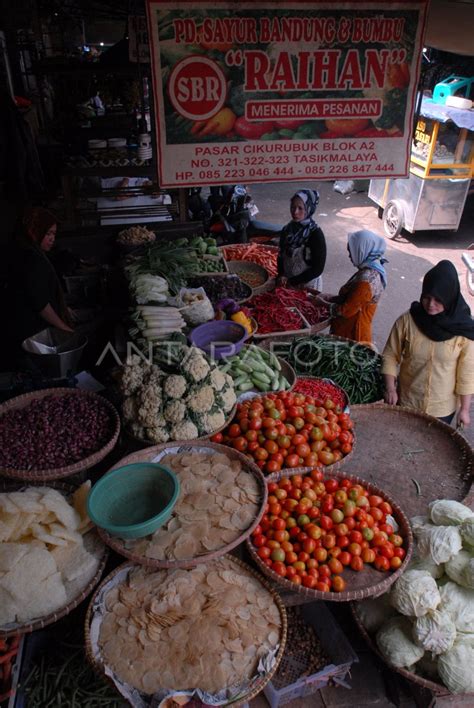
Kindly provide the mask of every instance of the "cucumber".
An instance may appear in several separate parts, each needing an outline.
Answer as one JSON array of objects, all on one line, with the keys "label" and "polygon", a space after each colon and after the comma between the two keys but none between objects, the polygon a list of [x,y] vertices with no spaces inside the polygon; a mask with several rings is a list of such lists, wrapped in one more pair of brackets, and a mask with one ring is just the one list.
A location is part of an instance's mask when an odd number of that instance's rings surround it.
[{"label": "cucumber", "polygon": [[249,381],[248,383],[241,384],[237,389],[239,393],[243,393],[248,391],[254,388],[254,386],[253,382]]},{"label": "cucumber", "polygon": [[236,367],[244,372],[251,374],[253,370],[253,368],[247,363],[245,363],[241,360],[238,361],[234,363]]},{"label": "cucumber", "polygon": [[277,375],[272,382],[272,391],[277,391],[281,389],[280,381],[280,377]]},{"label": "cucumber", "polygon": [[272,379],[266,375],[259,372],[255,372],[251,377],[251,378],[254,382],[259,381],[263,384],[267,385],[268,387],[271,383]]},{"label": "cucumber", "polygon": [[248,383],[249,383],[250,380],[247,374],[234,379],[234,387],[238,388],[242,385]]},{"label": "cucumber", "polygon": [[269,391],[268,390],[268,384],[263,384],[256,380],[254,380],[254,384],[257,389],[263,392]]},{"label": "cucumber", "polygon": [[281,390],[287,390],[289,387],[290,386],[288,380],[282,375],[280,375],[279,381],[279,385]]}]

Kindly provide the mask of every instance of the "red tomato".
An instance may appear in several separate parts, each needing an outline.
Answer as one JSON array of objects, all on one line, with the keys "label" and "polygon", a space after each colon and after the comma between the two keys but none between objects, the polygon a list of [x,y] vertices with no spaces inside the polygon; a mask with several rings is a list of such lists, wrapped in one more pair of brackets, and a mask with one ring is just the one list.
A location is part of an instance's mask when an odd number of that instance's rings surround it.
[{"label": "red tomato", "polygon": [[337,574],[338,574],[342,573],[344,568],[343,565],[338,558],[333,557],[329,560],[328,565],[332,573]]},{"label": "red tomato", "polygon": [[244,452],[247,448],[248,446],[248,442],[246,438],[242,436],[240,436],[233,439],[233,448],[240,452]]},{"label": "red tomato", "polygon": [[215,434],[210,438],[213,443],[222,443],[223,439],[223,434],[220,432]]},{"label": "red tomato", "polygon": [[340,576],[336,575],[332,578],[332,590],[335,592],[343,592],[346,588],[346,583],[344,579]]},{"label": "red tomato", "polygon": [[387,558],[382,555],[377,555],[374,561],[374,567],[378,570],[382,571],[386,571],[390,569],[390,562]]},{"label": "red tomato", "polygon": [[276,561],[277,562],[273,562],[271,567],[273,571],[282,577],[285,577],[287,573],[287,569],[285,564],[284,562]]},{"label": "red tomato", "polygon": [[317,579],[311,575],[307,574],[309,575],[304,576],[302,580],[302,585],[307,588],[313,589],[315,588],[317,583]]},{"label": "red tomato", "polygon": [[346,566],[350,564],[352,557],[350,553],[346,551],[341,551],[341,552],[338,557],[339,562],[344,566]]},{"label": "red tomato", "polygon": [[364,548],[361,553],[361,557],[364,563],[373,563],[376,557],[375,551],[372,551],[374,550],[368,548]]},{"label": "red tomato", "polygon": [[362,558],[359,556],[353,556],[350,565],[351,569],[357,572],[361,571],[363,568],[364,564]]},{"label": "red tomato", "polygon": [[398,557],[394,556],[394,557],[390,559],[390,568],[393,569],[398,569],[402,564],[402,559]]},{"label": "red tomato", "polygon": [[286,457],[285,462],[286,466],[290,468],[297,467],[299,464],[299,456],[295,454],[290,454]]},{"label": "red tomato", "polygon": [[263,546],[258,549],[257,554],[262,560],[269,558],[271,554],[271,549],[267,546]]},{"label": "red tomato", "polygon": [[239,425],[235,423],[230,425],[228,430],[228,434],[230,438],[236,438],[241,435],[241,430]]}]

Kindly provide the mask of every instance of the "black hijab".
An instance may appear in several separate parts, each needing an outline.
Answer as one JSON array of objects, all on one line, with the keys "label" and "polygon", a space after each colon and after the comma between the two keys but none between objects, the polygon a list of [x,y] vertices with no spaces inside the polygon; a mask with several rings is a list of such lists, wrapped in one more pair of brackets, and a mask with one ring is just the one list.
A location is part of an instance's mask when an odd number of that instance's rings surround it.
[{"label": "black hijab", "polygon": [[445,308],[444,312],[436,315],[428,315],[420,302],[413,302],[410,309],[410,313],[420,331],[433,341],[445,341],[457,336],[463,336],[474,341],[474,320],[468,305],[461,294],[457,271],[452,263],[447,260],[442,260],[437,265],[427,272],[424,278],[422,288],[422,296],[431,296],[442,302]]}]

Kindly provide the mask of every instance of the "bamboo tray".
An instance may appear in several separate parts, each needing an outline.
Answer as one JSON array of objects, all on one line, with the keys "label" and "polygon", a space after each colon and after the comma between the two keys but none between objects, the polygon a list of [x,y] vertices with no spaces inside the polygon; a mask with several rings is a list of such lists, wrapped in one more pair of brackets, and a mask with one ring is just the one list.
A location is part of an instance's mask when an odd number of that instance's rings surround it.
[{"label": "bamboo tray", "polygon": [[218,549],[200,554],[192,558],[177,560],[163,560],[151,558],[137,553],[133,548],[127,548],[123,539],[111,535],[103,529],[98,528],[99,535],[106,544],[121,555],[139,564],[152,568],[189,568],[201,563],[217,558],[229,552],[248,538],[257,525],[264,511],[268,496],[267,487],[262,473],[258,467],[243,454],[229,447],[205,441],[201,442],[195,441],[190,442],[183,441],[174,443],[168,443],[140,450],[125,457],[115,464],[112,470],[128,464],[140,462],[159,462],[166,454],[186,452],[214,452],[226,455],[231,460],[238,460],[244,470],[255,478],[260,492],[259,509],[254,519],[244,531],[236,530],[235,537],[232,541],[225,543]]},{"label": "bamboo tray", "polygon": [[[348,589],[342,592],[323,592],[318,590],[306,588],[301,585],[296,585],[292,582],[278,575],[260,559],[250,539],[246,541],[247,547],[253,559],[261,571],[281,587],[307,599],[343,602],[354,600],[361,600],[368,597],[376,597],[386,592],[395,581],[404,571],[411,557],[413,548],[413,536],[408,519],[397,502],[384,491],[367,480],[353,474],[348,474],[345,467],[344,470],[335,472],[325,471],[326,476],[349,479],[354,483],[362,484],[373,494],[380,496],[391,504],[393,511],[393,516],[399,525],[400,533],[404,539],[404,546],[406,553],[401,566],[397,570],[390,572],[381,572],[366,564],[361,572],[356,572],[346,567],[341,575],[347,582]],[[300,473],[304,473],[302,468],[295,468],[290,470],[283,470],[268,477],[266,482],[276,482],[285,477]]]},{"label": "bamboo tray", "polygon": [[[410,681],[430,691],[439,697],[446,697],[446,703],[451,703],[454,705],[474,705],[474,693],[462,694],[453,694],[442,684],[429,679],[403,668],[396,667],[388,662],[378,648],[376,642],[365,627],[358,612],[357,602],[351,602],[350,606],[353,618],[356,623],[361,634],[370,648],[391,670],[395,671]],[[464,699],[471,697],[471,703],[464,702]],[[463,702],[457,703],[458,699]]]},{"label": "bamboo tray", "polygon": [[41,482],[63,478],[85,471],[99,463],[115,447],[120,431],[120,418],[114,406],[106,399],[95,393],[78,389],[62,388],[49,388],[21,395],[7,401],[0,405],[0,416],[10,411],[26,407],[31,401],[41,399],[47,396],[80,396],[91,399],[108,410],[111,422],[111,434],[108,442],[101,449],[81,460],[63,467],[46,469],[45,468],[19,469],[0,467],[0,475],[14,479],[35,482]]},{"label": "bamboo tray", "polygon": [[[92,591],[98,583],[103,573],[109,552],[107,547],[101,540],[95,529],[91,529],[84,535],[84,544],[87,550],[97,557],[98,565],[95,573],[71,599],[67,604],[50,614],[21,623],[10,623],[6,625],[0,626],[0,637],[4,638],[10,636],[27,634],[45,627],[56,622],[63,617],[67,615],[79,605]],[[0,482],[0,493],[20,491],[28,485],[5,480]],[[68,496],[74,492],[74,485],[58,482],[52,482],[45,486],[55,489]]]},{"label": "bamboo tray", "polygon": [[357,431],[357,445],[352,460],[352,468],[376,485],[380,486],[400,501],[409,518],[420,514],[424,515],[428,504],[436,499],[443,498],[461,501],[472,508],[474,504],[474,494],[472,486],[474,466],[474,451],[465,438],[452,427],[427,414],[408,408],[383,404],[351,405],[351,415]]},{"label": "bamboo tray", "polygon": [[[99,615],[100,605],[106,592],[125,580],[135,565],[129,563],[124,563],[107,576],[96,590],[89,604],[85,622],[85,643],[86,655],[92,666],[126,698],[131,705],[145,705],[142,698],[142,694],[129,685],[122,682],[103,661],[98,644],[98,636],[102,619]],[[262,576],[245,563],[233,556],[226,556],[229,564],[257,579],[261,584],[271,595],[279,610],[281,625],[278,649],[272,666],[266,673],[251,679],[250,683],[246,692],[230,699],[225,705],[242,706],[259,694],[271,679],[278,667],[284,653],[287,634],[287,620],[286,611],[280,596]],[[160,701],[152,699],[151,706],[157,707]],[[135,700],[131,703],[132,693]]]}]

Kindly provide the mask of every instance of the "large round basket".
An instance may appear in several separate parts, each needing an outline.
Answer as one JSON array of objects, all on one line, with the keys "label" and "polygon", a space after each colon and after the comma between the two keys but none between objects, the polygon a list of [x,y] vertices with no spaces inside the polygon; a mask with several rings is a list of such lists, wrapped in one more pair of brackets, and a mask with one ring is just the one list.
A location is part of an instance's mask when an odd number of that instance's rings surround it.
[{"label": "large round basket", "polygon": [[[84,541],[87,550],[98,557],[98,565],[93,577],[88,580],[70,600],[67,604],[50,614],[22,623],[11,623],[0,627],[0,637],[4,638],[21,634],[26,634],[43,628],[56,622],[63,617],[67,615],[89,596],[98,583],[103,573],[109,552],[108,548],[102,542],[94,528],[85,534]],[[0,493],[20,491],[27,486],[4,479],[0,484]],[[75,489],[72,485],[60,482],[52,482],[46,486],[58,490],[67,497],[73,493]]]},{"label": "large round basket", "polygon": [[251,261],[247,261],[229,260],[227,264],[229,272],[238,275],[242,281],[251,287],[253,296],[274,288],[275,284],[275,279],[270,277],[268,271],[263,267]]},{"label": "large round basket", "polygon": [[241,464],[242,468],[255,478],[260,494],[259,508],[255,517],[248,527],[242,531],[236,531],[234,539],[215,550],[200,554],[192,558],[176,560],[163,560],[151,558],[137,553],[132,549],[127,547],[123,539],[111,535],[103,529],[98,529],[99,534],[104,542],[119,554],[137,563],[152,568],[188,568],[224,555],[245,541],[251,534],[257,525],[264,511],[267,500],[267,486],[262,473],[258,467],[244,455],[232,448],[207,441],[199,442],[195,441],[191,442],[182,441],[174,443],[168,443],[140,450],[125,457],[114,465],[113,470],[128,464],[143,462],[159,462],[166,454],[189,452],[187,453],[197,452],[218,453],[225,455],[229,460],[238,460]]},{"label": "large round basket", "polygon": [[[396,501],[383,491],[365,479],[339,471],[333,473],[328,471],[325,476],[350,479],[354,484],[362,484],[372,494],[380,496],[392,506],[393,515],[399,526],[399,533],[403,536],[406,555],[401,566],[396,570],[390,573],[378,571],[368,565],[364,565],[363,572],[355,572],[345,567],[342,575],[350,589],[342,592],[325,592],[303,587],[281,577],[270,568],[260,559],[249,537],[246,542],[249,552],[261,571],[283,588],[295,592],[308,599],[344,602],[351,600],[359,600],[369,597],[376,597],[386,592],[389,588],[404,571],[411,557],[413,544],[413,536],[408,519]],[[291,470],[283,470],[268,477],[266,482],[277,482],[285,477],[304,472],[299,467]]]},{"label": "large round basket", "polygon": [[[101,603],[106,592],[113,587],[117,585],[128,577],[128,573],[134,568],[133,564],[124,563],[107,576],[96,590],[90,601],[85,621],[85,646],[87,658],[97,672],[103,675],[110,682],[124,695],[127,690],[127,685],[121,684],[121,688],[116,684],[112,671],[103,663],[98,645],[98,634],[100,626],[94,627],[95,618],[98,608]],[[242,569],[250,575],[257,579],[261,584],[271,595],[280,612],[281,626],[278,649],[272,667],[263,675],[253,680],[250,684],[246,693],[231,701],[231,705],[236,707],[241,706],[256,697],[263,689],[275,673],[284,654],[287,635],[287,620],[286,611],[280,596],[260,574],[239,559],[233,556],[228,556],[227,560],[238,569]],[[157,702],[152,702],[152,706],[158,706]]]},{"label": "large round basket", "polygon": [[86,398],[105,408],[109,413],[111,430],[108,442],[94,453],[79,461],[63,467],[47,469],[17,469],[0,467],[0,475],[14,479],[35,482],[40,482],[64,478],[88,470],[100,462],[115,447],[120,431],[120,418],[115,408],[109,401],[95,393],[78,389],[60,388],[50,388],[24,394],[9,400],[0,405],[0,417],[8,412],[28,406],[32,401],[41,399],[50,396],[65,396]]},{"label": "large round basket", "polygon": [[188,279],[188,284],[192,287],[203,287],[212,303],[214,307],[217,305],[218,301],[227,296],[223,296],[217,299],[211,297],[206,289],[209,279],[220,280],[225,281],[231,278],[240,280],[241,296],[232,298],[239,304],[242,304],[252,297],[252,288],[244,282],[237,276],[235,274],[223,273],[216,274],[199,274],[199,276],[193,276]]},{"label": "large round basket", "polygon": [[407,408],[383,404],[351,405],[351,417],[357,430],[357,445],[352,460],[353,468],[363,470],[364,476],[374,484],[378,485],[399,500],[409,518],[419,514],[426,514],[427,505],[436,499],[442,498],[460,501],[474,509],[473,477],[474,467],[474,451],[465,438],[450,426],[429,415]]},{"label": "large round basket", "polygon": [[[461,706],[474,705],[474,693],[462,694],[452,694],[444,685],[433,680],[427,679],[404,668],[397,667],[389,663],[379,650],[375,640],[369,633],[365,627],[358,611],[358,602],[351,602],[350,606],[353,618],[357,625],[360,632],[370,648],[390,669],[397,672],[405,678],[421,687],[430,691],[439,697],[446,697],[446,703],[452,703]],[[470,697],[470,701],[465,700]],[[448,697],[452,698],[451,702]]]},{"label": "large round basket", "polygon": [[[218,428],[210,433],[206,435],[201,436],[193,440],[189,441],[191,443],[197,441],[201,441],[209,440],[210,437],[218,433],[223,431],[231,422],[236,414],[237,408],[237,402],[231,410],[227,416],[223,425]],[[139,443],[143,446],[155,446],[156,444],[154,442],[140,438],[134,435],[125,427],[125,432],[128,437],[133,440]],[[166,445],[172,445],[176,442],[171,440],[166,443]],[[182,443],[184,441],[178,441]]]}]

